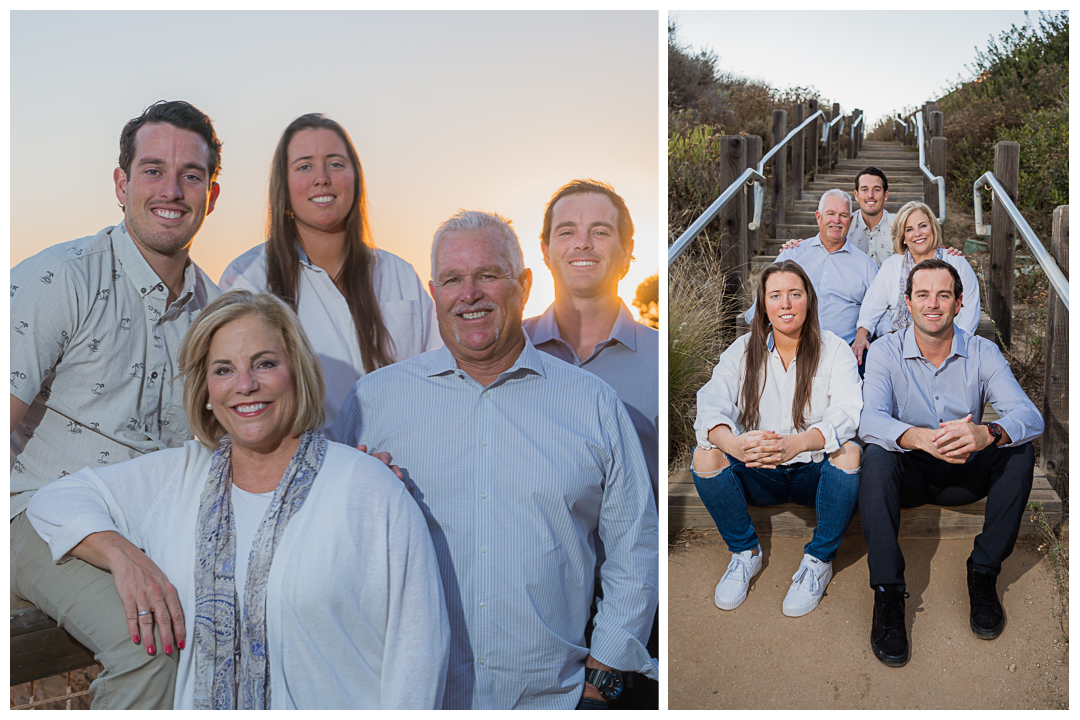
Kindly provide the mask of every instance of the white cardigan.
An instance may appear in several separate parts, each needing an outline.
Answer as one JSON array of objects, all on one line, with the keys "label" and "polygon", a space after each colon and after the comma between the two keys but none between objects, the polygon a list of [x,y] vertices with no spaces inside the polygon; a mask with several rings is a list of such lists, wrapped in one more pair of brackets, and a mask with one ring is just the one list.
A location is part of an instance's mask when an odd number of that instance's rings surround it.
[{"label": "white cardigan", "polygon": [[[297,316],[321,362],[326,388],[326,430],[332,425],[342,401],[365,371],[353,319],[345,299],[326,272],[308,261],[300,249],[300,283]],[[399,361],[442,346],[433,300],[411,264],[387,251],[378,249],[372,280],[384,325],[393,341],[393,361]],[[223,293],[234,288],[266,293],[266,247],[265,242],[249,250],[230,263],[217,284]]]},{"label": "white cardigan", "polygon": [[[904,252],[886,258],[866,293],[861,306],[857,327],[866,328],[872,336],[884,336],[893,330],[892,322],[898,303],[904,301],[899,286],[903,268]],[[974,335],[981,318],[980,294],[978,279],[967,260],[962,256],[957,256],[946,253],[944,259],[958,271],[963,286],[963,305],[953,321],[955,325]]]},{"label": "white cardigan", "polygon": [[[331,441],[323,465],[302,508],[291,518],[274,556],[267,584],[266,616],[272,709],[317,708],[441,708],[448,657],[449,627],[436,556],[424,517],[405,487],[379,460]],[[188,650],[180,651],[174,702],[177,710],[194,707],[194,573],[196,524],[201,493],[207,480],[212,453],[192,439],[182,447],[154,452],[133,460],[95,470],[88,468],[45,486],[34,495],[26,514],[50,548],[57,562],[90,533],[115,530],[145,551],[175,585],[186,616]]]}]

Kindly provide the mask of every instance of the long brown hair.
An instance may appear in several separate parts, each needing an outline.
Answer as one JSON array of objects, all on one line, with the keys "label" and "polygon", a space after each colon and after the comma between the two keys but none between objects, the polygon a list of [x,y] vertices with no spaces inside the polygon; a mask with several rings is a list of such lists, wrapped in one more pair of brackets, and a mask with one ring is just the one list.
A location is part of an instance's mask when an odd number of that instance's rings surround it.
[{"label": "long brown hair", "polygon": [[354,170],[354,205],[346,218],[344,263],[334,282],[346,299],[357,335],[365,373],[392,363],[393,342],[383,322],[372,279],[376,255],[367,218],[367,202],[362,167],[350,137],[338,123],[320,113],[310,113],[297,118],[286,128],[275,150],[270,175],[267,229],[267,288],[296,310],[299,301],[300,275],[298,244],[300,240],[290,202],[288,179],[288,149],[292,138],[299,131],[310,129],[329,129],[336,133],[343,141]]},{"label": "long brown hair", "polygon": [[767,375],[767,337],[772,328],[765,307],[767,279],[773,275],[782,272],[793,273],[800,278],[805,288],[807,300],[806,317],[801,330],[797,350],[796,387],[792,407],[792,417],[795,428],[802,433],[808,426],[806,415],[811,402],[813,380],[821,357],[821,334],[818,317],[816,293],[811,282],[799,264],[789,260],[767,266],[761,275],[756,295],[757,310],[751,324],[750,340],[747,344],[744,360],[744,378],[740,394],[740,423],[744,430],[756,430],[760,423],[760,401]]}]

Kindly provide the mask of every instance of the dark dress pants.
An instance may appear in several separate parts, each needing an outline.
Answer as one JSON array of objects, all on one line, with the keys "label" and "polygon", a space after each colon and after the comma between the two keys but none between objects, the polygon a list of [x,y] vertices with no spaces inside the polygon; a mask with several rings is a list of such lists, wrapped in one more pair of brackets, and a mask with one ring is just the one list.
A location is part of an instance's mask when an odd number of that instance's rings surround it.
[{"label": "dark dress pants", "polygon": [[1028,442],[1016,447],[989,447],[971,455],[963,465],[950,464],[919,450],[904,453],[888,451],[874,444],[868,444],[864,451],[858,503],[864,535],[868,548],[870,585],[904,585],[904,560],[898,541],[901,508],[910,508],[928,504],[947,506],[961,506],[987,498],[983,530],[975,539],[971,557],[975,571],[997,577],[1004,560],[1013,550],[1033,482],[1034,456],[1032,445]]}]

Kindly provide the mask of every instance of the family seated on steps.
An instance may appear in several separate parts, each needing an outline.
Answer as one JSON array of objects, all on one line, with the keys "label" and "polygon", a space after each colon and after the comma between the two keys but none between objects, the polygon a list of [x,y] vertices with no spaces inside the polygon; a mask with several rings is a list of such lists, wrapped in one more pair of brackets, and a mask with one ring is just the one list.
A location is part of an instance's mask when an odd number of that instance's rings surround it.
[{"label": "family seated on steps", "polygon": [[[862,296],[842,314],[852,288],[839,282],[844,264],[875,265],[846,239],[851,213],[845,211],[846,193],[832,189],[823,195],[818,216],[820,235],[800,247],[809,268],[781,254],[760,278],[754,309],[764,307],[763,315],[748,311],[751,333],[737,339],[722,355],[709,382],[699,390],[693,476],[699,494],[734,557],[716,587],[715,602],[720,609],[735,609],[746,599],[752,578],[761,570],[763,557],[746,506],[794,502],[816,508],[818,522],[783,604],[784,615],[801,616],[817,607],[832,576],[831,562],[858,505],[866,538],[874,608],[870,646],[885,665],[904,665],[911,655],[904,620],[904,563],[897,539],[901,508],[931,503],[956,507],[987,498],[987,517],[967,564],[971,628],[978,637],[991,640],[1003,631],[1006,616],[996,593],[996,577],[1013,548],[1033,480],[1034,456],[1030,441],[1042,432],[1042,417],[1023,392],[995,344],[972,334],[980,313],[977,301],[968,305],[963,258],[941,257],[941,230],[928,207],[909,202],[893,221],[894,255],[885,259],[881,271],[870,271],[866,291],[886,277],[880,297],[895,303],[891,328],[878,316],[864,317]],[[860,330],[881,335],[868,349],[858,344],[854,318]],[[979,424],[987,399],[1001,417],[997,423]],[[975,323],[960,323],[963,309],[971,308]],[[858,187],[858,195],[881,196]],[[860,435],[865,451],[854,441]]]}]

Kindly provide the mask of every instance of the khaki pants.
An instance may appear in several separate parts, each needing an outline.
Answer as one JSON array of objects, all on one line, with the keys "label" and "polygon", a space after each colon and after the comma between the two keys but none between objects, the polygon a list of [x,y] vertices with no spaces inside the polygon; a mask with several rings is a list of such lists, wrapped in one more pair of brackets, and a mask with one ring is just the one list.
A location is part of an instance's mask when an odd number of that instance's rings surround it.
[{"label": "khaki pants", "polygon": [[[23,512],[10,522],[11,547],[10,586],[13,594],[36,605],[80,642],[93,651],[105,669],[90,686],[91,709],[171,709],[173,705],[177,651],[170,657],[159,650],[153,657],[146,653],[147,639],[137,646],[128,633],[124,612],[111,574],[75,558],[59,565],[53,563],[48,545],[37,535]],[[161,648],[160,638],[155,638],[154,647]]]}]

